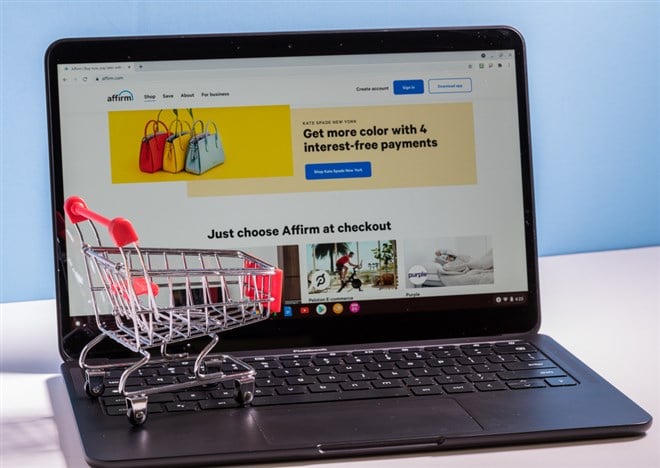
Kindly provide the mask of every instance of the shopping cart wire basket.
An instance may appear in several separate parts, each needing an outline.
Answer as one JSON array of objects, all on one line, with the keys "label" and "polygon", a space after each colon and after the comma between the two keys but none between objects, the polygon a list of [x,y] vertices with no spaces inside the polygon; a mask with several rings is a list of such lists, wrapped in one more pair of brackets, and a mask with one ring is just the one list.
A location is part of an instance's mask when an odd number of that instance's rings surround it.
[{"label": "shopping cart wire basket", "polygon": [[[131,424],[138,425],[146,422],[148,395],[230,380],[235,382],[237,400],[244,405],[249,404],[254,394],[255,369],[236,358],[225,354],[208,356],[219,340],[218,333],[266,320],[272,313],[280,312],[283,271],[240,250],[205,250],[139,247],[137,235],[130,221],[123,218],[109,219],[89,209],[82,198],[74,196],[65,201],[65,211],[68,218],[76,228],[81,244],[91,302],[100,334],[84,347],[79,358],[79,365],[85,372],[85,390],[93,398],[104,394],[104,378],[108,369],[116,368],[117,364],[91,364],[88,359],[91,349],[107,337],[141,356],[140,360],[127,362],[119,380],[118,390],[126,399],[126,413]],[[127,379],[148,362],[166,362],[189,359],[188,355],[168,352],[168,345],[206,336],[211,340],[194,358],[193,371],[195,377],[185,382],[127,390]],[[211,358],[215,364],[230,364],[235,371],[206,373]],[[113,246],[103,246],[97,223],[107,228]],[[159,356],[153,359],[149,351],[153,348],[160,348]],[[91,236],[94,244],[86,243],[84,232]]]}]

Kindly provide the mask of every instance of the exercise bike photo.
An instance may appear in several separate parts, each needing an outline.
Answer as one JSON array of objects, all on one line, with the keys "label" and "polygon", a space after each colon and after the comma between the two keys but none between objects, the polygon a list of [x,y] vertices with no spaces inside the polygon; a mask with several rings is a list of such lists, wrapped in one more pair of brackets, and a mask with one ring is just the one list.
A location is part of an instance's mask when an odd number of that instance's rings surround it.
[{"label": "exercise bike photo", "polygon": [[362,280],[357,277],[358,270],[362,268],[362,262],[358,265],[353,267],[351,273],[346,278],[342,280],[342,270],[337,271],[339,278],[340,283],[340,287],[336,292],[341,292],[346,286],[350,285],[353,289],[357,289],[358,291],[362,291],[361,287],[362,285]]}]

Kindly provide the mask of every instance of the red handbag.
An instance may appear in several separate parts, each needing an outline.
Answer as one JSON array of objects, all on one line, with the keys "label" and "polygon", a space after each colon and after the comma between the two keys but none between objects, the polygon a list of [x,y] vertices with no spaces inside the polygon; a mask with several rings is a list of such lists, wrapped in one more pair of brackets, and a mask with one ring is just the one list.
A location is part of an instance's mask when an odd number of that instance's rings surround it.
[{"label": "red handbag", "polygon": [[140,171],[148,173],[153,173],[161,170],[163,165],[163,157],[166,140],[171,135],[166,125],[161,120],[149,120],[145,126],[144,132],[144,136],[141,141],[139,160],[139,165]]}]

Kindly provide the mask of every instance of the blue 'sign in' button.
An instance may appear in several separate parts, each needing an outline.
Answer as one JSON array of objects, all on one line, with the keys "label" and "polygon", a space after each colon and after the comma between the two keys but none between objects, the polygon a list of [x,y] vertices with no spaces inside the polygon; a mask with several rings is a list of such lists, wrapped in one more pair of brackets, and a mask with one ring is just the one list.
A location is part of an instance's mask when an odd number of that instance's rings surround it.
[{"label": "blue 'sign in' button", "polygon": [[393,91],[395,95],[408,94],[424,94],[424,80],[395,80],[393,83]]}]

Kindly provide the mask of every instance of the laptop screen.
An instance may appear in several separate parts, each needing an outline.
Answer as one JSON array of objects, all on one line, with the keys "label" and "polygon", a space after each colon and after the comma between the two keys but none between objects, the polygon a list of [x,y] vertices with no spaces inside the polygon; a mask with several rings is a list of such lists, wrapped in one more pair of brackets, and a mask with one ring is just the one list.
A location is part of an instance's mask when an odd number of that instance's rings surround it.
[{"label": "laptop screen", "polygon": [[[125,217],[133,222],[141,246],[192,249],[240,249],[284,270],[282,308],[265,322],[226,334],[225,346],[234,349],[332,345],[344,343],[432,339],[520,331],[534,326],[535,311],[532,216],[522,46],[515,35],[505,30],[501,41],[441,37],[430,47],[423,30],[408,38],[405,32],[380,32],[387,39],[404,33],[397,45],[363,46],[360,33],[295,34],[254,37],[202,37],[186,39],[195,51],[184,46],[182,38],[147,38],[141,43],[128,39],[60,42],[52,47],[47,60],[51,117],[51,141],[55,211],[59,213],[64,199],[74,194],[83,197],[90,208],[110,218]],[[70,224],[58,218],[58,296],[64,331],[74,337],[64,350],[71,355],[94,331],[94,307],[104,316],[113,313],[110,304],[92,304],[79,241]],[[202,148],[193,159],[188,148],[195,140]]]}]

